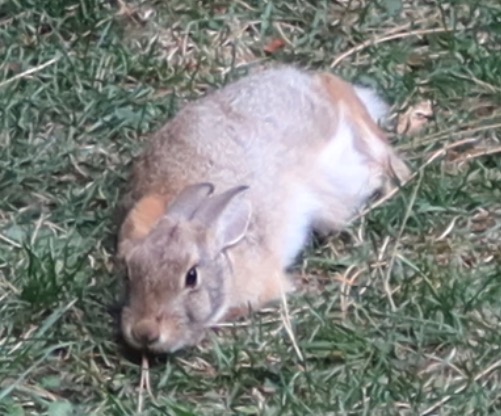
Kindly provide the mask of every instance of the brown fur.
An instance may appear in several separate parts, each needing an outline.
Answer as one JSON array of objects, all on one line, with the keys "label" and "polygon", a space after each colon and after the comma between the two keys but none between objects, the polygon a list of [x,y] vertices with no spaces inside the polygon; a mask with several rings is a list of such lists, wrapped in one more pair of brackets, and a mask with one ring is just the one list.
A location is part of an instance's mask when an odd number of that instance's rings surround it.
[{"label": "brown fur", "polygon": [[139,239],[145,237],[150,232],[154,225],[164,213],[167,205],[165,198],[157,194],[149,195],[142,198],[134,207],[129,217],[130,223],[130,235],[124,235],[123,238]]}]

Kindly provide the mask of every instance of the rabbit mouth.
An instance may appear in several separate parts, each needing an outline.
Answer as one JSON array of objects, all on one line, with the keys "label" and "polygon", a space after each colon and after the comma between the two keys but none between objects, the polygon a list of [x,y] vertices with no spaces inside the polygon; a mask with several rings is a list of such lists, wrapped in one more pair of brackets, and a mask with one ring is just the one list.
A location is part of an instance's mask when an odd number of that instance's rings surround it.
[{"label": "rabbit mouth", "polygon": [[174,323],[169,321],[159,321],[152,319],[143,319],[134,323],[124,322],[123,329],[123,334],[127,343],[136,349],[158,354],[161,353],[171,353],[185,347],[197,344],[203,337],[204,331],[200,328],[194,328],[180,327]]},{"label": "rabbit mouth", "polygon": [[198,332],[194,332],[191,334],[185,334],[185,336],[181,338],[177,338],[173,339],[170,336],[165,338],[161,336],[157,343],[148,345],[147,350],[153,353],[172,353],[177,351],[183,348],[196,345],[200,341],[203,336],[203,330]]}]

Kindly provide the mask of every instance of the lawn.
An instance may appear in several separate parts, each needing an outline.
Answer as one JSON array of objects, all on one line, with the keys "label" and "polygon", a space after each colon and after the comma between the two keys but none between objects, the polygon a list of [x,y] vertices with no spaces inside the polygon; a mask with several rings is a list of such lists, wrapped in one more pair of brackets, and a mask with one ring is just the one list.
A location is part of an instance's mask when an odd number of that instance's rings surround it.
[{"label": "lawn", "polygon": [[[501,5],[498,0],[345,0],[213,1],[177,0],[6,0],[0,2],[0,396],[0,415],[117,415],[130,414],[161,415],[501,415]],[[150,134],[187,102],[244,74],[250,68],[283,61],[314,69],[331,70],[352,81],[376,87],[393,106],[388,126],[392,140],[415,172],[414,178],[391,198],[367,211],[342,234],[314,240],[291,271],[305,284],[287,303],[255,314],[249,320],[220,326],[199,346],[165,357],[150,357],[150,391],[140,388],[141,358],[121,344],[116,318],[122,294],[121,276],[114,264],[114,209],[126,183],[131,161]]]}]

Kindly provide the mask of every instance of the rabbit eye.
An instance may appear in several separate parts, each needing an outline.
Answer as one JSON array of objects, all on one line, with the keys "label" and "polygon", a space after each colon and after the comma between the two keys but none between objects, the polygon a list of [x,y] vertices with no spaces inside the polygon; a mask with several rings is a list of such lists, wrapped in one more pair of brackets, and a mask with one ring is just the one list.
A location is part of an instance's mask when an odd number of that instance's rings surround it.
[{"label": "rabbit eye", "polygon": [[192,267],[187,273],[185,279],[185,283],[186,287],[191,288],[195,287],[197,283],[198,277],[197,271],[196,267]]}]

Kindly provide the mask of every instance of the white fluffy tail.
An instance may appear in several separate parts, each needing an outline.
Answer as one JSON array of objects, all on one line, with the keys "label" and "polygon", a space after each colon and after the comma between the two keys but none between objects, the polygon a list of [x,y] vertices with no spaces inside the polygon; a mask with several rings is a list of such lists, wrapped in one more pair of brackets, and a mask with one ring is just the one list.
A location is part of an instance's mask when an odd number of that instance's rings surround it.
[{"label": "white fluffy tail", "polygon": [[388,115],[389,110],[389,106],[373,89],[366,87],[359,86],[355,86],[355,91],[358,97],[363,103],[368,111],[373,120],[377,122],[380,121]]},{"label": "white fluffy tail", "polygon": [[[363,103],[372,119],[377,123],[383,120],[389,114],[389,105],[372,89],[367,87],[355,86],[355,91],[358,97]],[[385,151],[388,155],[388,168],[390,169],[392,176],[397,179],[400,184],[404,183],[411,177],[411,172],[405,163],[395,152],[392,148],[387,147]]]}]

